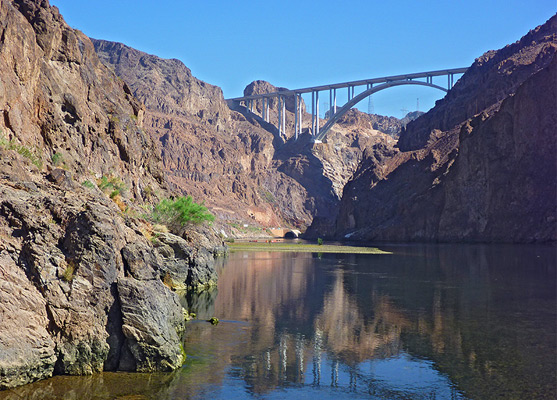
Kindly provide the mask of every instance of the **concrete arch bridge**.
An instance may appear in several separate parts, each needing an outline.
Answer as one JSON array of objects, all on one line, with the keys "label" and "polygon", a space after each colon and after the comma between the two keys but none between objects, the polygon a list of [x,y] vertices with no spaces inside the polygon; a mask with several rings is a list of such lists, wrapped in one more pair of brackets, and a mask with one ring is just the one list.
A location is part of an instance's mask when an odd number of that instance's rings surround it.
[{"label": "concrete arch bridge", "polygon": [[[269,103],[272,98],[278,98],[278,114],[277,127],[280,135],[285,132],[286,122],[286,98],[294,96],[295,100],[295,116],[294,133],[296,140],[302,131],[302,94],[311,93],[312,102],[311,106],[312,124],[311,132],[314,141],[320,141],[324,139],[331,128],[345,113],[362,100],[375,93],[391,87],[406,85],[419,85],[434,88],[446,92],[454,86],[454,76],[465,73],[468,68],[449,69],[423,72],[354,81],[317,86],[291,90],[284,90],[275,92],[232,98],[227,100],[246,107],[250,112],[254,113],[256,101],[261,103],[261,118],[270,123]],[[329,117],[326,123],[320,128],[319,107],[320,92],[328,92],[330,108],[328,113]],[[337,92],[341,89],[347,89],[348,94],[346,103],[340,107],[337,107]],[[447,84],[446,88],[433,83],[433,78],[447,76]],[[356,87],[363,91],[356,95]]]}]

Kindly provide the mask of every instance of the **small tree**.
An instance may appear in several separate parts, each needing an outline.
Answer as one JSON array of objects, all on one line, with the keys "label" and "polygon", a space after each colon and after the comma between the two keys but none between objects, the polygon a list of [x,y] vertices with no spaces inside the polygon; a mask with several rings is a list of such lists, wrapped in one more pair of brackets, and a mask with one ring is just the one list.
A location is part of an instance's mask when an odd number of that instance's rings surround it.
[{"label": "small tree", "polygon": [[151,219],[158,223],[164,224],[170,228],[176,228],[185,226],[187,224],[192,223],[197,224],[206,221],[214,221],[215,218],[202,203],[200,204],[194,202],[191,196],[181,196],[175,199],[162,199],[153,209],[151,215]]}]

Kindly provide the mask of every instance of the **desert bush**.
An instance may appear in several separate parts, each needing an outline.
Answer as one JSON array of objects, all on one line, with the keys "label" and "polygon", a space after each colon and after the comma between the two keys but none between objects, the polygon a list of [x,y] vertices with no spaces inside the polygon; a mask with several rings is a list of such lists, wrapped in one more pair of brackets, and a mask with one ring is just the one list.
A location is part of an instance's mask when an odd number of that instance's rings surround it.
[{"label": "desert bush", "polygon": [[58,152],[55,152],[51,157],[52,164],[55,166],[58,166],[63,164],[63,157],[62,153]]},{"label": "desert bush", "polygon": [[82,182],[82,186],[86,187],[90,189],[96,188],[95,187],[95,185],[91,182],[88,180]]},{"label": "desert bush", "polygon": [[191,223],[197,224],[207,221],[214,221],[214,217],[202,203],[200,204],[194,202],[191,196],[181,196],[175,199],[163,199],[154,207],[149,218],[154,222],[163,224],[169,227],[171,230],[179,228]]},{"label": "desert bush", "polygon": [[110,198],[114,198],[116,195],[121,194],[127,190],[126,185],[117,177],[112,177],[102,176],[97,182],[99,189],[106,193],[110,193]]},{"label": "desert bush", "polygon": [[0,146],[5,148],[9,150],[17,151],[16,152],[24,157],[29,159],[31,163],[35,165],[37,168],[42,169],[43,164],[40,156],[36,150],[34,151],[27,147],[23,145],[19,144],[14,140],[8,140],[0,133]]}]

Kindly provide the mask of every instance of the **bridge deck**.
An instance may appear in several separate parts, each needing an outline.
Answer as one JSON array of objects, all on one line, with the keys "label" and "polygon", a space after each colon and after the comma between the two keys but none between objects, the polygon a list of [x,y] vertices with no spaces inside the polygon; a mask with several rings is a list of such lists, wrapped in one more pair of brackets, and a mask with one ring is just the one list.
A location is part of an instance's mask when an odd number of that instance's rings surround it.
[{"label": "bridge deck", "polygon": [[319,91],[359,86],[370,84],[384,83],[394,81],[409,80],[430,77],[454,74],[461,74],[466,72],[467,68],[457,68],[453,69],[448,69],[399,75],[353,81],[304,88],[291,90],[286,90],[262,94],[231,98],[226,100],[240,101],[263,98],[307,93]]}]

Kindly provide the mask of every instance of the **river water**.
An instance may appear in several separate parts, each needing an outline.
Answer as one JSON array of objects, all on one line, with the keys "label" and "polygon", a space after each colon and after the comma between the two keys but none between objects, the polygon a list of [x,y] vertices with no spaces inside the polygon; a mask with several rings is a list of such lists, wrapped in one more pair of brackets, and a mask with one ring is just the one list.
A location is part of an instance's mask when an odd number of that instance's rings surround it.
[{"label": "river water", "polygon": [[[556,299],[556,248],[548,246],[474,245],[385,245],[380,248],[393,253],[382,255],[328,254],[265,252],[232,252],[219,268],[218,290],[182,299],[184,304],[197,313],[199,319],[189,322],[184,344],[189,359],[182,369],[170,374],[103,373],[90,377],[57,377],[6,393],[0,392],[0,398],[73,399],[284,399],[553,399],[557,398],[556,353],[557,304]],[[220,319],[219,325],[212,325],[204,320],[214,316]]]}]

